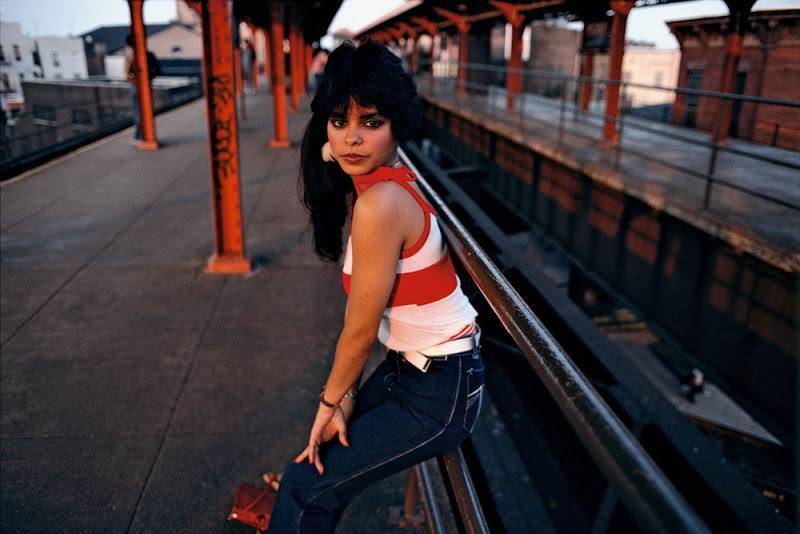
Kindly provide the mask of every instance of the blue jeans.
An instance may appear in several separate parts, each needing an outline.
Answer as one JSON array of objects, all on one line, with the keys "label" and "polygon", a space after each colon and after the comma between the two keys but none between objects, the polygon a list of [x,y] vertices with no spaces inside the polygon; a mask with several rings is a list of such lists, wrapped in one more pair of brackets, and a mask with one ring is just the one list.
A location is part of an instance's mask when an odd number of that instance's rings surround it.
[{"label": "blue jeans", "polygon": [[321,476],[307,460],[300,463],[290,462],[284,469],[268,533],[273,534],[295,533],[310,534],[332,533],[349,501],[361,491],[373,483],[455,448],[472,432],[482,404],[484,377],[484,366],[479,346],[471,350],[452,354],[445,360],[434,360],[425,374],[404,360],[397,352],[390,350],[385,359],[369,377],[357,393],[355,407],[348,424],[349,447],[343,447],[336,437],[320,446],[319,454],[325,469]]},{"label": "blue jeans", "polygon": [[131,104],[132,112],[132,117],[133,123],[135,127],[133,139],[135,140],[140,140],[140,116],[138,99],[137,92],[137,86],[133,83],[129,83],[129,95]]}]

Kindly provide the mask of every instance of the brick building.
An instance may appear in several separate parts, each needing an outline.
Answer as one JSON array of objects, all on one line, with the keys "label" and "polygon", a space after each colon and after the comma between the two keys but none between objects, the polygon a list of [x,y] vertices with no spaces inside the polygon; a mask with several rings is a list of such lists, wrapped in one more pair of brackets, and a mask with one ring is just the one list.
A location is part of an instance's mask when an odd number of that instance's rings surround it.
[{"label": "brick building", "polygon": [[[755,10],[749,17],[735,83],[736,92],[744,95],[795,101],[800,100],[800,9]],[[678,82],[679,87],[716,91],[720,89],[724,63],[728,16],[666,22],[682,48]],[[771,105],[734,102],[729,135],[761,143],[799,150],[800,146],[800,109]],[[672,119],[674,123],[710,130],[715,122],[718,99],[693,95],[678,95]]]}]

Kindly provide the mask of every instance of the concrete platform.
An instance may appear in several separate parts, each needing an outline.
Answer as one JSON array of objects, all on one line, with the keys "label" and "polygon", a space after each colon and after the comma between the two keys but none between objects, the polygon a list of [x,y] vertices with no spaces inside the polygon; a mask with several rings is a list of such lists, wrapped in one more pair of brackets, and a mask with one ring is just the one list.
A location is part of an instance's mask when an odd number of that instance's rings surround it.
[{"label": "concrete platform", "polygon": [[[2,277],[0,424],[2,509],[0,529],[4,532],[251,532],[247,527],[225,522],[239,479],[257,483],[263,471],[278,470],[302,450],[316,409],[315,396],[326,377],[342,322],[345,299],[338,266],[324,263],[313,256],[305,214],[297,198],[298,142],[308,115],[290,115],[291,150],[269,149],[271,104],[264,95],[248,95],[247,118],[240,123],[242,186],[246,249],[261,268],[246,278],[205,275],[202,268],[213,249],[204,101],[198,101],[157,117],[157,134],[164,147],[155,152],[142,152],[129,145],[130,129],[3,184],[0,193]],[[399,473],[356,498],[344,515],[338,532],[423,532],[389,526],[390,507],[402,504],[404,477]],[[368,365],[368,372],[383,355],[377,351]]]},{"label": "concrete platform", "polygon": [[[508,137],[611,188],[639,198],[657,210],[664,210],[696,227],[729,243],[736,249],[746,251],[780,269],[792,272],[800,272],[800,171],[731,153],[719,152],[714,178],[788,202],[797,209],[789,208],[719,184],[713,184],[709,208],[703,206],[706,181],[669,166],[670,164],[704,174],[708,169],[710,149],[700,144],[708,142],[709,133],[629,116],[621,137],[619,167],[615,163],[615,151],[601,144],[602,120],[577,111],[568,103],[564,117],[564,136],[559,140],[560,100],[527,94],[522,113],[505,111],[505,91],[496,87],[489,96],[476,94],[460,97],[452,85],[441,79],[432,91],[427,80],[419,84],[425,98],[436,105]],[[800,153],[732,139],[730,147],[794,165],[800,165]],[[634,124],[689,140],[678,140],[635,129]]]}]

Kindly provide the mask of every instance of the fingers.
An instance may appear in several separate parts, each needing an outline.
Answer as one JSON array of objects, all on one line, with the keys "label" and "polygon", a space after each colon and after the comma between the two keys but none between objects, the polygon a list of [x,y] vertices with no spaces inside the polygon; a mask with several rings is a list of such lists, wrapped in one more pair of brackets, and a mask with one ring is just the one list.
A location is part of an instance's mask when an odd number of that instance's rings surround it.
[{"label": "fingers", "polygon": [[303,458],[307,456],[309,452],[309,447],[307,447],[295,458],[294,462],[297,463],[302,462]]},{"label": "fingers", "polygon": [[347,435],[346,429],[341,429],[339,432],[339,439],[340,443],[344,446],[349,447],[349,441]]}]

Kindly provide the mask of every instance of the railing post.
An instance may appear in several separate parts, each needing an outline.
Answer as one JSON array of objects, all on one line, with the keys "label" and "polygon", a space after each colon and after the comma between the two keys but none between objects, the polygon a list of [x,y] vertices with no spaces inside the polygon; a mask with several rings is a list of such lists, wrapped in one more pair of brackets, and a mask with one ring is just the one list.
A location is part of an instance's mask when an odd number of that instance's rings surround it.
[{"label": "railing post", "polygon": [[712,143],[712,150],[706,175],[706,184],[703,203],[703,207],[707,209],[709,207],[713,180],[718,153],[718,143]]}]

